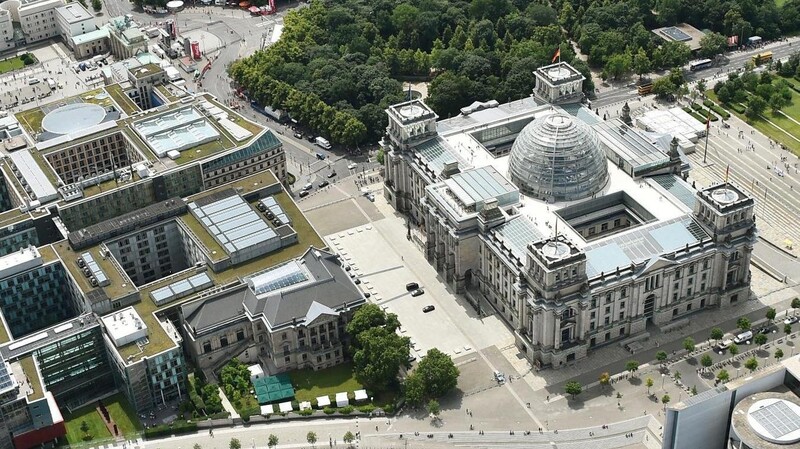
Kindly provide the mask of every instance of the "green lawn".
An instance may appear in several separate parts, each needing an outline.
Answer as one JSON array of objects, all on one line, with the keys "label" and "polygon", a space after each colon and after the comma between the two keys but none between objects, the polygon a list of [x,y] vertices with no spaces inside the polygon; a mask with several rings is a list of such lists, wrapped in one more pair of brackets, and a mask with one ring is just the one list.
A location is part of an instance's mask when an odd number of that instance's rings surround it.
[{"label": "green lawn", "polygon": [[[70,446],[83,444],[90,442],[95,446],[99,441],[108,440],[113,437],[106,427],[100,415],[96,410],[96,401],[65,417],[67,432],[67,442]],[[120,393],[103,400],[111,416],[124,436],[133,435],[143,430],[143,427],[131,406],[121,393]],[[91,440],[84,440],[84,433],[80,428],[83,421],[88,424],[90,429],[88,433],[92,436]]]},{"label": "green lawn", "polygon": [[21,58],[19,56],[10,58],[0,61],[0,74],[6,73],[11,71],[20,69],[25,67],[25,65]]},{"label": "green lawn", "polygon": [[293,371],[288,373],[295,388],[295,397],[298,402],[311,401],[315,405],[315,399],[320,396],[327,395],[331,396],[332,403],[336,393],[347,391],[352,398],[352,391],[364,388],[355,379],[352,370],[352,364],[348,362],[343,364],[322,370],[315,371],[312,369],[308,369]]},{"label": "green lawn", "polygon": [[[780,114],[775,115],[769,110],[764,111],[762,115],[772,122],[770,123],[762,119],[756,120],[751,120],[730,108],[725,109],[775,141],[783,144],[795,154],[800,156],[800,143],[790,136],[800,136],[800,125]],[[783,109],[783,112],[791,116],[797,120],[800,120],[800,95],[796,92],[792,90],[792,104]],[[711,89],[707,93],[708,97],[719,104],[717,97]],[[782,130],[773,125],[773,123],[784,130]]]}]

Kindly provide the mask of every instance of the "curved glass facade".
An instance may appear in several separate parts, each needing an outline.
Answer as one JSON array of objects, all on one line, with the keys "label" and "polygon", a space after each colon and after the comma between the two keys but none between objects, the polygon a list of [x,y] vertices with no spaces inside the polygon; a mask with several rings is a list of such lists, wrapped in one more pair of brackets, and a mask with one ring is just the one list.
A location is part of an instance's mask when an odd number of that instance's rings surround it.
[{"label": "curved glass facade", "polygon": [[553,112],[552,114],[536,119],[523,129],[512,146],[509,164],[510,178],[526,195],[549,201],[571,201],[588,197],[602,190],[608,180],[607,161],[596,134],[587,125],[562,112]]}]

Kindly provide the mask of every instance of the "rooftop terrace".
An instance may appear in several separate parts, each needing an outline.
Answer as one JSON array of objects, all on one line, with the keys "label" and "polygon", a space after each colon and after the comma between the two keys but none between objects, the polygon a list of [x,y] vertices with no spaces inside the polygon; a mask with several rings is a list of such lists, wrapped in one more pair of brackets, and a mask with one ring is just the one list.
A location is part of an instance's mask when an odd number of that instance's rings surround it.
[{"label": "rooftop terrace", "polygon": [[29,401],[35,401],[43,398],[44,394],[40,378],[32,355],[29,355],[20,359],[19,363],[23,370],[25,375],[30,381],[30,386],[33,392],[28,397]]}]

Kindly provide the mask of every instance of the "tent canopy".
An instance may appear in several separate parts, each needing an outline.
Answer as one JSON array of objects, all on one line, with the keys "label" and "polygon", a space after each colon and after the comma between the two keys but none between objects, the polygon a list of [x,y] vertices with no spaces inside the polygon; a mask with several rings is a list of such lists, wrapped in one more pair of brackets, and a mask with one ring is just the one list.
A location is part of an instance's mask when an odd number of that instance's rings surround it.
[{"label": "tent canopy", "polygon": [[252,13],[256,13],[260,12],[260,9],[256,6],[251,6],[249,9],[250,12]]},{"label": "tent canopy", "polygon": [[287,402],[284,402],[279,405],[280,412],[285,413],[291,412],[293,409],[291,401]]},{"label": "tent canopy", "polygon": [[310,409],[312,408],[311,403],[310,401],[304,401],[306,402],[301,402],[299,405],[299,407],[301,411],[303,410]]},{"label": "tent canopy", "polygon": [[339,407],[343,407],[349,405],[349,401],[346,392],[339,392],[341,393],[336,393],[335,397],[336,401],[336,406]]},{"label": "tent canopy", "polygon": [[271,405],[263,405],[260,407],[262,416],[266,416],[274,413],[273,405],[269,404]]},{"label": "tent canopy", "polygon": [[327,396],[321,396],[316,398],[317,404],[318,407],[322,408],[330,406],[331,402],[329,396],[325,395]]},{"label": "tent canopy", "polygon": [[357,390],[354,392],[355,400],[357,401],[361,401],[366,400],[369,398],[365,389],[360,389],[362,390]]},{"label": "tent canopy", "polygon": [[262,377],[253,381],[254,388],[259,402],[261,404],[273,403],[294,397],[294,391],[289,377],[283,373],[275,376]]}]

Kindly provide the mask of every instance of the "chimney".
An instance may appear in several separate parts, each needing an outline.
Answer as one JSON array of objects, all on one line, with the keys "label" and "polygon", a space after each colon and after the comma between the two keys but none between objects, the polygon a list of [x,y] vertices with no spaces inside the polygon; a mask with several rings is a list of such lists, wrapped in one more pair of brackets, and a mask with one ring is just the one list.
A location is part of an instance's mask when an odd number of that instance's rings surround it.
[{"label": "chimney", "polygon": [[460,172],[459,165],[457,161],[450,161],[444,163],[442,171],[442,177],[446,179]]}]

